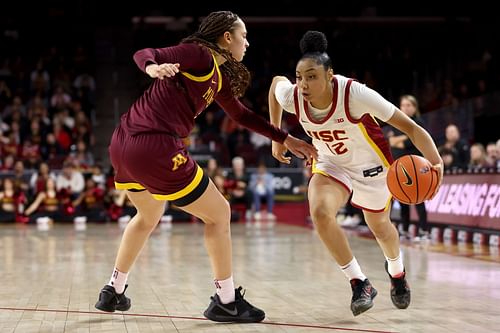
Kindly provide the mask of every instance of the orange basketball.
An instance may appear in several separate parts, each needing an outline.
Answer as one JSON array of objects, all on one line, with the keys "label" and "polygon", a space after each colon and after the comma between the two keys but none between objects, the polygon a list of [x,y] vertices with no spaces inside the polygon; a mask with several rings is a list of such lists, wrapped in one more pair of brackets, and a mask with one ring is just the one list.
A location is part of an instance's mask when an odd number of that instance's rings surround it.
[{"label": "orange basketball", "polygon": [[387,185],[394,198],[405,204],[418,204],[429,199],[434,192],[438,183],[437,171],[433,170],[430,162],[426,159],[417,155],[405,155],[395,160],[388,170],[387,177]]}]

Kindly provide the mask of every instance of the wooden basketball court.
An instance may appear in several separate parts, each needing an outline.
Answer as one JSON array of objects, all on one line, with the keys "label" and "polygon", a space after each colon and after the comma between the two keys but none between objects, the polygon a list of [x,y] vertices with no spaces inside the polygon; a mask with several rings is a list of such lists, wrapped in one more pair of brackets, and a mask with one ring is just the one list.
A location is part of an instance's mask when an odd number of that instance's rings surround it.
[{"label": "wooden basketball court", "polygon": [[266,320],[259,324],[221,324],[208,321],[202,315],[214,290],[209,263],[203,244],[203,227],[201,223],[174,223],[172,230],[156,229],[130,276],[127,294],[132,300],[132,309],[124,313],[106,314],[94,309],[99,291],[109,279],[122,230],[115,224],[100,225],[88,224],[86,230],[76,231],[73,225],[55,225],[49,230],[38,230],[36,226],[0,225],[0,332],[301,332],[495,332],[500,326],[500,261],[497,252],[469,246],[434,244],[405,244],[403,248],[408,277],[412,290],[412,304],[408,310],[398,310],[391,303],[389,294],[390,282],[384,270],[384,258],[375,240],[349,232],[350,241],[359,262],[379,293],[371,310],[354,318],[349,308],[351,295],[350,286],[312,229],[284,224],[251,226],[240,223],[232,225],[234,256],[234,277],[236,285],[242,285],[249,301],[266,311]]}]

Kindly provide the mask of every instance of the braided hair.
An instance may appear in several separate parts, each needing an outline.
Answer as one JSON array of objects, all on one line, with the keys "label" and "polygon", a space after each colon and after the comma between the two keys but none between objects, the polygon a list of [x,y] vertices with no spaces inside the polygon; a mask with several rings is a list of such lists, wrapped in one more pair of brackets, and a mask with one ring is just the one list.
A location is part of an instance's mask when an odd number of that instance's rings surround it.
[{"label": "braided hair", "polygon": [[250,83],[250,73],[245,65],[235,59],[228,50],[220,48],[217,44],[217,39],[227,31],[231,33],[234,31],[235,23],[239,18],[237,15],[229,11],[217,11],[209,14],[200,24],[198,31],[187,37],[182,40],[183,43],[190,43],[195,42],[205,46],[223,56],[227,61],[220,67],[222,72],[228,77],[233,95],[239,97],[243,96]]}]

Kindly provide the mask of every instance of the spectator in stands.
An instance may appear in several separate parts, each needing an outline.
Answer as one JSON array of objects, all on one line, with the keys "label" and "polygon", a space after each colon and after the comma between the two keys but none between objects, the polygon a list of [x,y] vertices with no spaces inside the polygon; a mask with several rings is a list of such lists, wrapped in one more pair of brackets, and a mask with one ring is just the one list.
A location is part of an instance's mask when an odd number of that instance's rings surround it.
[{"label": "spectator in stands", "polygon": [[15,163],[15,159],[13,155],[11,154],[9,154],[5,156],[0,166],[0,170],[3,171],[12,171],[14,168]]},{"label": "spectator in stands", "polygon": [[484,145],[481,143],[474,143],[470,148],[470,158],[468,168],[474,170],[491,167],[494,165],[488,161],[488,159]]},{"label": "spectator in stands", "polygon": [[54,222],[66,222],[71,221],[71,216],[64,214],[61,199],[56,189],[56,185],[54,179],[50,178],[47,178],[42,191],[38,192],[34,200],[25,211],[24,215],[29,217],[30,223],[35,223],[39,217],[48,217]]},{"label": "spectator in stands", "polygon": [[500,140],[499,138],[496,142],[496,149],[498,156],[497,162],[496,164],[497,170],[500,170]]},{"label": "spectator in stands", "polygon": [[245,165],[245,160],[241,157],[237,156],[232,159],[232,169],[228,174],[226,178],[226,182],[225,187],[230,199],[229,200],[231,205],[238,204],[244,204],[245,208],[245,218],[248,222],[252,217],[252,194],[248,187],[249,180],[249,176],[246,170]]},{"label": "spectator in stands", "polygon": [[100,162],[96,162],[91,168],[91,177],[98,187],[104,189],[102,190],[106,190],[106,176],[103,171],[102,166]]},{"label": "spectator in stands", "polygon": [[447,171],[451,171],[453,168],[454,163],[453,162],[454,156],[453,151],[443,146],[440,146],[438,150],[443,161],[444,170]]},{"label": "spectator in stands", "polygon": [[274,175],[268,171],[266,165],[262,160],[258,167],[257,172],[250,174],[249,189],[253,195],[253,207],[255,210],[254,219],[257,221],[262,220],[261,205],[262,200],[265,200],[266,204],[267,211],[266,218],[270,221],[275,221],[276,217],[273,212],[274,206],[274,198],[275,194],[274,185]]},{"label": "spectator in stands", "polygon": [[15,222],[17,210],[16,197],[13,180],[10,178],[4,178],[2,182],[1,181],[2,185],[0,189],[0,222]]},{"label": "spectator in stands", "polygon": [[[21,149],[21,145],[17,142],[16,135],[16,133],[11,130],[15,128],[12,126],[11,129],[4,138],[6,140],[3,142],[2,149],[2,154],[5,156],[11,156],[15,158],[17,158],[20,154]],[[17,125],[17,123],[14,123],[11,125]]]},{"label": "spectator in stands", "polygon": [[53,123],[53,131],[52,131],[54,135],[59,147],[61,148],[64,153],[68,153],[70,149],[70,147],[72,143],[72,139],[69,133],[64,127],[60,119],[58,118],[54,118]]},{"label": "spectator in stands", "polygon": [[118,221],[121,217],[128,216],[129,219],[136,214],[136,209],[126,194],[126,190],[117,190],[113,188],[110,193],[112,201],[107,210],[109,220],[114,221]]},{"label": "spectator in stands", "polygon": [[74,130],[73,137],[74,142],[79,142],[77,141],[82,140],[87,146],[88,147],[93,147],[95,142],[95,138],[89,127],[89,126],[83,124],[80,124],[76,125]]},{"label": "spectator in stands", "polygon": [[26,172],[25,171],[24,162],[21,160],[17,160],[14,165],[14,174],[13,179],[15,192],[18,193],[24,193],[24,195],[28,196],[29,192],[29,185],[30,175]]},{"label": "spectator in stands", "polygon": [[71,90],[71,74],[70,76],[71,71],[69,71],[66,67],[64,63],[58,63],[52,70],[48,69],[51,74],[52,81],[51,86],[56,87],[62,87],[64,91],[70,92]]},{"label": "spectator in stands", "polygon": [[73,206],[75,209],[75,216],[79,217],[84,215],[88,221],[97,222],[105,222],[107,215],[106,211],[104,207],[104,190],[96,186],[96,184],[93,179],[90,177],[85,180],[85,188],[80,194],[73,202]]},{"label": "spectator in stands", "polygon": [[31,72],[30,79],[30,89],[32,94],[40,93],[40,94],[44,95],[48,93],[50,89],[50,76],[47,70],[45,69],[44,64],[42,59],[39,59],[36,65],[36,69]]},{"label": "spectator in stands", "polygon": [[[393,157],[395,159],[399,158],[405,155],[415,155],[422,156],[422,155],[405,133],[391,126],[391,130],[387,134]],[[404,95],[400,97],[400,109],[417,124],[423,128],[425,128],[424,124],[421,118],[417,99],[412,95]],[[428,237],[427,211],[424,202],[421,203],[416,205],[415,206],[418,216],[418,220],[419,230],[417,235],[418,239],[423,239]],[[403,236],[409,239],[413,238],[409,235],[410,215],[410,205],[400,203],[400,221],[402,225],[402,236]]]},{"label": "spectator in stands", "polygon": [[227,191],[225,186],[226,182],[226,178],[224,173],[220,168],[219,171],[215,174],[211,178],[214,183],[214,184],[222,195],[228,200],[230,199],[230,196]]},{"label": "spectator in stands", "polygon": [[75,167],[81,171],[85,171],[91,169],[94,164],[94,157],[92,153],[88,148],[86,142],[81,139],[77,141],[75,150],[70,155],[75,163]]},{"label": "spectator in stands", "polygon": [[[78,128],[81,127],[85,127],[87,133],[92,133],[92,126],[90,120],[84,111],[80,109],[75,109],[75,115],[74,122],[73,135],[74,137],[78,135]],[[74,103],[75,106],[80,104]]]},{"label": "spectator in stands", "polygon": [[52,109],[53,108],[55,112],[64,110],[70,107],[70,104],[72,100],[71,96],[66,92],[62,86],[57,86],[55,89],[50,101],[50,105]]},{"label": "spectator in stands", "polygon": [[76,95],[82,102],[84,110],[89,110],[95,107],[95,97],[96,85],[94,77],[88,73],[82,73],[76,77],[73,83],[73,87],[74,87],[76,91]]},{"label": "spectator in stands", "polygon": [[204,170],[208,177],[212,180],[219,191],[227,199],[229,199],[229,195],[226,190],[226,173],[219,165],[217,159],[211,157],[207,162],[207,164]]},{"label": "spectator in stands", "polygon": [[34,169],[40,163],[41,159],[40,149],[40,145],[36,143],[32,142],[30,138],[26,138],[22,146],[21,157],[25,164],[25,166],[29,169]]},{"label": "spectator in stands", "polygon": [[206,167],[205,166],[204,170],[208,177],[210,177],[212,180],[214,176],[221,172],[217,159],[213,158],[208,159]]},{"label": "spectator in stands", "polygon": [[72,198],[78,197],[83,190],[85,186],[85,182],[84,177],[80,171],[76,170],[73,162],[69,160],[64,162],[63,167],[61,173],[57,176],[56,181],[56,187],[58,191],[65,189],[69,192]]},{"label": "spectator in stands", "polygon": [[41,153],[42,159],[48,163],[50,167],[58,169],[62,167],[62,163],[66,156],[65,151],[57,140],[55,134],[51,132],[47,134],[45,141],[42,145],[41,149]]},{"label": "spectator in stands", "polygon": [[57,112],[54,117],[55,118],[60,122],[70,135],[75,131],[75,118],[70,114],[70,110],[67,108],[65,108],[58,111]]},{"label": "spectator in stands", "polygon": [[226,142],[228,146],[230,157],[232,159],[235,157],[240,156],[241,149],[248,150],[254,146],[250,142],[250,134],[248,130],[243,126],[238,124],[236,128],[227,138]]},{"label": "spectator in stands", "polygon": [[10,88],[7,84],[5,80],[0,80],[0,110],[2,110],[7,106],[10,101],[12,97],[12,92]]},{"label": "spectator in stands", "polygon": [[457,125],[453,124],[449,124],[446,128],[445,132],[446,140],[442,146],[450,150],[453,154],[453,161],[451,167],[454,168],[466,169],[469,163],[470,154],[469,151],[469,145],[460,137],[460,133]]},{"label": "spectator in stands", "polygon": [[498,151],[497,146],[495,142],[489,142],[486,147],[487,162],[489,166],[496,168],[499,161],[500,156],[500,152]]},{"label": "spectator in stands", "polygon": [[29,183],[32,196],[36,196],[37,194],[46,190],[46,183],[49,178],[55,181],[56,177],[54,173],[50,171],[50,166],[45,162],[41,162],[38,167],[38,171],[32,173]]},{"label": "spectator in stands", "polygon": [[25,140],[30,140],[32,144],[40,146],[42,144],[44,136],[44,133],[41,126],[40,121],[38,117],[36,117],[30,120],[30,130],[27,134],[25,138]]},{"label": "spectator in stands", "polygon": [[26,116],[26,108],[23,103],[22,97],[17,95],[15,96],[14,96],[10,104],[5,107],[1,115],[4,120],[8,123],[12,122],[13,118],[15,118],[15,114],[17,113],[22,117]]}]

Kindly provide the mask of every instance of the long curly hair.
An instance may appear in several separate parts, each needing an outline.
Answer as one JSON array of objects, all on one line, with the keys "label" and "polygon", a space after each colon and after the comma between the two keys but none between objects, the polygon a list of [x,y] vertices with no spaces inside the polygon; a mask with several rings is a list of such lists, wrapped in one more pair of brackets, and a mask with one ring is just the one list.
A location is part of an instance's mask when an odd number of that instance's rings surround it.
[{"label": "long curly hair", "polygon": [[195,42],[205,46],[223,56],[227,61],[220,67],[222,72],[228,77],[233,95],[239,97],[243,96],[250,83],[250,73],[245,65],[235,59],[228,50],[222,49],[217,45],[217,41],[226,31],[233,32],[235,28],[235,24],[240,17],[230,11],[217,11],[209,14],[200,24],[198,31],[187,37],[182,40],[183,43],[190,43]]}]

